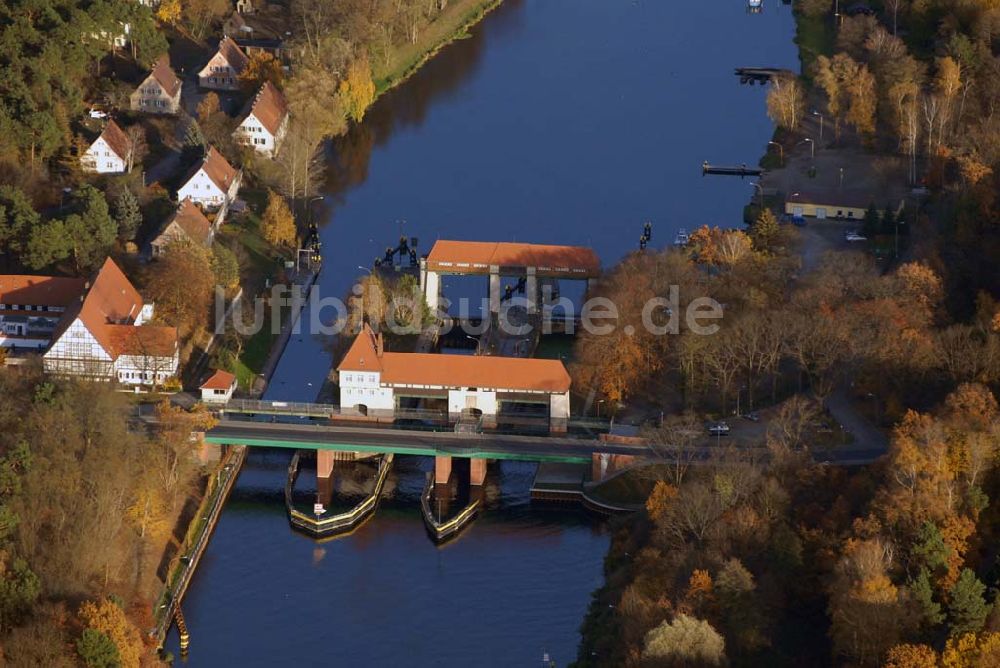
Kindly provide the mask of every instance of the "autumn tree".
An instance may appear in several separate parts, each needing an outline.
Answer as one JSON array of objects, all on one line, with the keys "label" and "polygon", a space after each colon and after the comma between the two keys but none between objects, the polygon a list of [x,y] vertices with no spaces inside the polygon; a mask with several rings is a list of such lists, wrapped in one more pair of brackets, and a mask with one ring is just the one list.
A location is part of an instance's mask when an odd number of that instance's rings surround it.
[{"label": "autumn tree", "polygon": [[180,21],[182,14],[182,6],[180,0],[162,0],[157,8],[156,13],[157,19],[163,23],[174,25]]},{"label": "autumn tree", "polygon": [[284,72],[282,64],[272,53],[264,51],[254,51],[249,54],[249,61],[246,67],[239,77],[241,85],[248,92],[256,91],[264,82],[269,82],[280,89],[283,85],[284,79]]},{"label": "autumn tree", "polygon": [[106,598],[96,602],[86,601],[81,606],[78,615],[83,626],[106,636],[117,650],[119,665],[123,668],[137,668],[141,665],[144,649],[140,633],[119,605]]},{"label": "autumn tree", "polygon": [[766,103],[768,116],[780,127],[792,132],[797,131],[805,106],[805,94],[798,79],[790,76],[772,78],[771,87],[768,93]]},{"label": "autumn tree", "polygon": [[294,218],[284,198],[273,191],[269,191],[266,208],[261,217],[261,233],[265,240],[272,245],[287,248],[292,248],[296,245],[297,232]]},{"label": "autumn tree", "polygon": [[861,135],[871,138],[875,134],[877,94],[875,78],[867,66],[862,64],[851,74],[850,78],[846,83],[850,101],[845,118],[855,129]]},{"label": "autumn tree", "polygon": [[904,637],[911,624],[904,598],[890,578],[891,558],[892,550],[890,545],[879,539],[849,542],[835,569],[830,595],[831,636],[837,653],[862,665],[877,665],[884,655]]},{"label": "autumn tree", "polygon": [[697,666],[712,666],[724,664],[725,658],[725,642],[721,635],[706,621],[697,619],[681,613],[669,622],[664,622],[647,634],[642,654],[644,658],[656,660],[666,660],[680,665]]},{"label": "autumn tree", "polygon": [[367,59],[356,58],[350,63],[346,75],[339,85],[338,92],[342,107],[346,110],[347,116],[355,122],[360,122],[363,118],[365,113],[374,100],[375,94],[375,87],[372,77],[371,68]]},{"label": "autumn tree", "polygon": [[152,267],[146,281],[146,291],[156,301],[158,318],[189,332],[206,325],[214,292],[215,282],[208,250],[196,244],[182,240],[175,240],[168,245],[164,254]]}]

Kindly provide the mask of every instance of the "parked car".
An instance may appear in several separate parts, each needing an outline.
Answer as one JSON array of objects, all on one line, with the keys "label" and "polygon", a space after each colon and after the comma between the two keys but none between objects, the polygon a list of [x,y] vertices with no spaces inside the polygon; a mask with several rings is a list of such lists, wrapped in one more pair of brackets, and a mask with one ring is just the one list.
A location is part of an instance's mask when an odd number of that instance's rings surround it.
[{"label": "parked car", "polygon": [[730,431],[730,426],[724,421],[721,421],[710,424],[708,427],[708,432],[712,435],[720,436],[724,435],[728,435]]},{"label": "parked car", "polygon": [[867,241],[867,237],[864,236],[855,231],[850,231],[845,234],[845,240],[849,242],[860,242]]},{"label": "parked car", "polygon": [[743,415],[744,418],[753,422],[760,422],[760,417],[758,411],[752,411]]}]

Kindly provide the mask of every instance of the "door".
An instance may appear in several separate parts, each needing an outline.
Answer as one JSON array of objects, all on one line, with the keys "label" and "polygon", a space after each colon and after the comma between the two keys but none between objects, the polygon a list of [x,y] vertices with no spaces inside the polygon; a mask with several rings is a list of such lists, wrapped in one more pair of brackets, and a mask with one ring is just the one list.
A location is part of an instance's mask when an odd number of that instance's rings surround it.
[{"label": "door", "polygon": [[817,219],[826,219],[826,209],[817,207],[816,210],[816,215]]},{"label": "door", "polygon": [[803,217],[803,207],[799,206],[794,206],[793,209],[793,217],[799,218]]},{"label": "door", "polygon": [[477,395],[467,395],[465,398],[465,410],[472,410],[477,408]]}]

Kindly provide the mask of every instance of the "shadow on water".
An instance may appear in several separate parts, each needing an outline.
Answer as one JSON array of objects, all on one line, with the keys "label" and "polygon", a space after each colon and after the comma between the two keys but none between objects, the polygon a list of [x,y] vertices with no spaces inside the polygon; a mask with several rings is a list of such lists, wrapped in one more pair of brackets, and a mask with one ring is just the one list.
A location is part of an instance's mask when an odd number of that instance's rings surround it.
[{"label": "shadow on water", "polygon": [[434,104],[445,102],[460,90],[462,84],[474,76],[481,62],[490,40],[500,39],[524,21],[524,13],[520,10],[524,0],[507,0],[489,15],[489,20],[476,26],[464,37],[449,44],[402,84],[384,94],[368,111],[362,123],[352,124],[346,134],[332,141],[328,153],[327,177],[323,191],[330,201],[323,203],[325,225],[335,217],[337,207],[343,203],[345,193],[367,181],[371,158],[374,151],[388,142],[396,132],[420,128]]}]

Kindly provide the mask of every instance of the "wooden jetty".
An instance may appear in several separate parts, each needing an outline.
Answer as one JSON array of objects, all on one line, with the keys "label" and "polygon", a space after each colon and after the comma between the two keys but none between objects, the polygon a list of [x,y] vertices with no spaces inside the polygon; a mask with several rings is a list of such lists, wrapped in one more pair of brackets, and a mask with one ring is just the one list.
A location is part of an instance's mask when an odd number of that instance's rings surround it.
[{"label": "wooden jetty", "polygon": [[747,176],[761,176],[764,170],[759,167],[752,167],[745,164],[745,163],[738,166],[727,166],[711,165],[708,161],[704,161],[702,165],[703,175],[722,175],[746,177]]},{"label": "wooden jetty", "polygon": [[734,73],[740,77],[740,83],[753,85],[756,84],[764,85],[778,77],[795,77],[795,75],[791,70],[776,68],[741,67],[735,68]]}]

